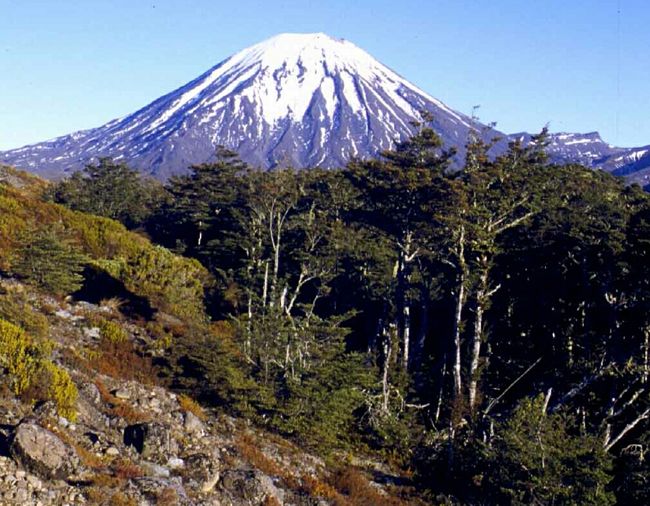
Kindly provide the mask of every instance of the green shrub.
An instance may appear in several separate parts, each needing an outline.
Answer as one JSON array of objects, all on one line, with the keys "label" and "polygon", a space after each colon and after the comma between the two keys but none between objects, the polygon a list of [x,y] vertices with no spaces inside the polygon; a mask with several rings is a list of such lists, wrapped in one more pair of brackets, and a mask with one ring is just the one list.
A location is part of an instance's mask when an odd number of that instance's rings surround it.
[{"label": "green shrub", "polygon": [[46,338],[49,326],[47,318],[33,308],[23,286],[9,286],[0,286],[0,317],[7,321],[24,329],[29,334],[38,338]]},{"label": "green shrub", "polygon": [[102,319],[97,322],[97,325],[100,330],[101,338],[115,344],[124,342],[128,339],[128,335],[126,331],[122,326],[115,322],[108,320]]},{"label": "green shrub", "polygon": [[98,262],[99,266],[103,268],[114,277],[123,281],[128,289],[139,295],[146,297],[154,306],[179,318],[195,322],[201,322],[205,320],[204,295],[204,284],[207,280],[207,272],[198,261],[180,257],[159,246],[151,246],[146,248],[142,248],[133,255],[128,257],[121,257],[111,260]]},{"label": "green shrub", "polygon": [[17,395],[22,394],[30,385],[38,369],[41,351],[39,347],[35,346],[22,329],[4,320],[0,320],[0,364],[8,373],[12,390]]},{"label": "green shrub", "polygon": [[115,162],[109,158],[100,158],[97,164],[88,164],[85,168],[53,186],[49,196],[54,201],[65,205],[69,208],[118,220],[130,228],[140,226],[164,198],[164,190],[160,183],[152,179],[143,178],[137,171],[131,169],[122,162]]},{"label": "green shrub", "polygon": [[15,395],[23,396],[32,400],[51,400],[55,402],[59,414],[71,420],[76,420],[75,405],[78,393],[76,388],[69,375],[65,370],[56,365],[48,358],[52,351],[52,345],[49,341],[36,342],[20,328],[0,318],[0,367],[6,371],[12,391]]},{"label": "green shrub", "polygon": [[[24,176],[27,184],[19,189],[0,182],[0,269],[22,275],[47,290],[54,289],[56,293],[67,293],[78,286],[79,278],[74,275],[80,273],[74,260],[74,254],[87,256],[91,262],[124,284],[127,289],[134,294],[146,298],[158,309],[185,320],[204,321],[204,285],[210,279],[207,271],[198,261],[177,256],[164,248],[155,246],[142,236],[128,231],[121,223],[107,218],[90,215],[68,209],[62,205],[43,202],[37,198],[43,191],[43,182],[15,170],[19,177]],[[54,228],[56,237],[47,239],[55,244],[35,246],[34,231],[49,232]],[[52,260],[52,251],[66,259],[62,266]],[[68,274],[56,280],[62,271]],[[39,249],[50,253],[44,256]],[[72,278],[74,285],[66,285]]]},{"label": "green shrub", "polygon": [[47,359],[40,362],[40,373],[43,383],[46,387],[45,392],[45,398],[52,401],[56,404],[58,413],[62,416],[74,421],[77,415],[75,408],[78,392],[67,371],[59,367]]},{"label": "green shrub", "polygon": [[535,399],[526,399],[520,403],[508,421],[498,430],[494,448],[492,472],[488,482],[497,489],[496,494],[503,494],[500,500],[506,500],[512,504],[562,504],[605,505],[614,503],[614,497],[607,487],[611,479],[611,458],[604,451],[601,438],[580,433],[574,420],[569,416],[545,413],[544,399],[541,395]]}]

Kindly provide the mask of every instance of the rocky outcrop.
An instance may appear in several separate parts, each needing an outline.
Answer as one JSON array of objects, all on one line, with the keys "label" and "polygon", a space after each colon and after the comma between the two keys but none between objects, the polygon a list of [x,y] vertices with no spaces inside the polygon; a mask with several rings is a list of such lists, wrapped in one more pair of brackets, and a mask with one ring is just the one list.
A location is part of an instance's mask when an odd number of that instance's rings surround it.
[{"label": "rocky outcrop", "polygon": [[221,487],[225,496],[229,501],[224,503],[236,506],[244,506],[250,504],[262,504],[265,500],[272,504],[274,499],[276,504],[284,504],[285,492],[276,486],[272,478],[256,470],[227,470],[221,478]]},{"label": "rocky outcrop", "polygon": [[[71,362],[63,363],[79,391],[74,422],[58,415],[55,403],[48,401],[33,406],[0,392],[0,505],[68,505],[93,504],[218,506],[289,505],[299,506],[332,504],[335,492],[326,482],[329,472],[324,462],[281,438],[256,429],[247,421],[213,413],[163,387],[100,374]],[[92,350],[96,343],[94,319],[105,310],[91,304],[39,299],[49,310],[50,335],[57,340],[57,357],[67,353],[75,357],[82,348]],[[146,331],[116,317],[133,339],[147,339]],[[346,504],[343,498],[336,504]]]},{"label": "rocky outcrop", "polygon": [[18,426],[13,437],[10,448],[11,455],[27,470],[36,475],[46,479],[63,479],[68,477],[72,474],[79,463],[78,459],[73,449],[62,441],[56,435],[33,422],[26,421]]}]

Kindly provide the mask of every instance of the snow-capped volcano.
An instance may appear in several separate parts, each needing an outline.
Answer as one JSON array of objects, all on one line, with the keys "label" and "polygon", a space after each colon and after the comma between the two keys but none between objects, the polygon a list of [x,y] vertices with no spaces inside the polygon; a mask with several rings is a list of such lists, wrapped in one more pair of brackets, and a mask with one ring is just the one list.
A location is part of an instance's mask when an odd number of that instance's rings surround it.
[{"label": "snow-capped volcano", "polygon": [[[100,156],[110,156],[146,173],[163,179],[186,170],[189,165],[213,160],[218,146],[224,146],[239,153],[242,159],[254,166],[271,169],[276,166],[311,167],[342,167],[351,158],[372,156],[414,133],[413,123],[422,120],[422,110],[433,114],[433,127],[447,146],[458,149],[457,161],[461,162],[472,121],[421,90],[350,42],[319,34],[282,34],[248,48],[228,58],[186,85],[158,99],[136,112],[97,128],[78,132],[48,141],[0,153],[0,162],[17,166],[47,177],[58,178],[77,170]],[[551,136],[548,150],[552,161],[581,163],[589,167],[601,168],[645,185],[650,182],[650,148],[617,148],[602,141],[597,133],[583,134],[559,133]],[[504,148],[509,139],[529,140],[530,136],[524,133],[504,137],[496,151]],[[490,138],[500,133],[492,131],[484,135]]]},{"label": "snow-capped volcano", "polygon": [[413,132],[412,122],[420,120],[420,111],[433,112],[434,126],[448,145],[462,146],[466,141],[471,119],[456,112],[410,83],[350,42],[320,34],[282,34],[246,49],[223,61],[196,79],[132,114],[99,127],[0,154],[0,160],[51,177],[79,169],[90,160],[99,156],[112,156],[162,179],[182,171],[191,164],[211,160],[219,144],[234,150],[246,161],[254,165],[269,168],[279,165],[299,167],[341,167],[352,157],[372,156]]}]

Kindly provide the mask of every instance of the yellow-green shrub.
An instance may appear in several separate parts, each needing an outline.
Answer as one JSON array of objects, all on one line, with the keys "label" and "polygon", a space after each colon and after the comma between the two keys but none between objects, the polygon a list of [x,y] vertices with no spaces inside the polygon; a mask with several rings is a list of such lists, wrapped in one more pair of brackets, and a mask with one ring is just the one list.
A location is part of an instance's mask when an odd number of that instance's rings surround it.
[{"label": "yellow-green shrub", "polygon": [[198,261],[177,256],[161,246],[150,246],[143,248],[131,257],[124,257],[108,261],[98,262],[99,266],[118,279],[122,280],[128,289],[139,295],[146,297],[156,307],[182,319],[188,319],[195,322],[204,320],[205,315],[203,303],[204,289],[204,282],[208,279],[207,271]]},{"label": "yellow-green shrub", "polygon": [[29,334],[39,338],[44,338],[47,334],[49,326],[47,318],[42,314],[33,308],[23,287],[19,286],[0,286],[0,317],[9,322],[24,329]]},{"label": "yellow-green shrub", "polygon": [[52,351],[51,343],[47,341],[36,342],[20,328],[0,318],[0,367],[7,372],[11,388],[15,395],[26,395],[33,399],[52,400],[56,403],[58,413],[72,420],[76,419],[75,405],[78,392],[67,371],[56,365],[48,358]]},{"label": "yellow-green shrub", "polygon": [[115,344],[124,342],[128,339],[128,335],[126,331],[122,326],[117,323],[109,320],[101,319],[96,322],[97,326],[100,330],[101,338]]},{"label": "yellow-green shrub", "polygon": [[0,320],[0,364],[8,373],[12,390],[17,395],[22,394],[30,385],[38,369],[38,365],[40,360],[40,351],[38,347],[33,344],[30,338],[26,335],[22,329],[4,320]]},{"label": "yellow-green shrub", "polygon": [[201,420],[206,421],[207,416],[201,405],[189,396],[185,394],[180,394],[178,397],[179,406],[182,411],[191,413]]},{"label": "yellow-green shrub", "polygon": [[71,420],[76,420],[76,412],[75,405],[77,400],[78,394],[77,388],[71,379],[67,371],[57,366],[52,362],[44,359],[41,363],[41,374],[46,385],[46,398],[55,402],[59,414]]}]

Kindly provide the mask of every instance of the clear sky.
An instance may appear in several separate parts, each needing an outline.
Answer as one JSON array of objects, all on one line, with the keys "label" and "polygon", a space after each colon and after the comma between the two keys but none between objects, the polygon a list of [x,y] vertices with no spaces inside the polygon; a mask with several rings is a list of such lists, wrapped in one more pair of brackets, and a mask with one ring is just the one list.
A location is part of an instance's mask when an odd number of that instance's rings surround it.
[{"label": "clear sky", "polygon": [[552,131],[600,131],[605,141],[622,146],[650,145],[650,0],[111,0],[0,0],[0,149],[12,148],[101,124],[134,111],[192,79],[236,51],[281,32],[323,32],[352,41],[415,84],[454,109],[468,114],[478,104],[481,121],[497,123],[497,128],[505,132],[538,131],[548,122]]}]

